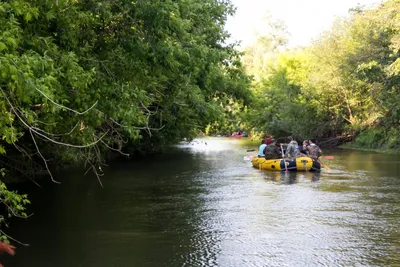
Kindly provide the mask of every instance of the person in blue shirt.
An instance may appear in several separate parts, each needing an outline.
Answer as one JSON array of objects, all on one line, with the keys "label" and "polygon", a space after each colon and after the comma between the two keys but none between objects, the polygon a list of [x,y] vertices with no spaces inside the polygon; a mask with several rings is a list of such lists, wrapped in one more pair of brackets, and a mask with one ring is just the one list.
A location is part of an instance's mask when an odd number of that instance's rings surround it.
[{"label": "person in blue shirt", "polygon": [[264,150],[265,149],[267,145],[265,144],[265,140],[263,140],[262,139],[261,144],[259,147],[258,157],[260,158],[264,158],[265,157]]}]

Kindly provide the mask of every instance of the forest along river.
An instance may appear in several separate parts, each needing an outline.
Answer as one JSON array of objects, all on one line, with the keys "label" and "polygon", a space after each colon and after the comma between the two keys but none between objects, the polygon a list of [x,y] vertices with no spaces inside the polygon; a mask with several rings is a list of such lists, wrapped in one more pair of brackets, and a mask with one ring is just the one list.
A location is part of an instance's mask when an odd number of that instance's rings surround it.
[{"label": "forest along river", "polygon": [[148,157],[137,162],[114,163],[106,170],[107,174],[102,179],[105,188],[101,189],[94,176],[83,176],[84,170],[57,175],[63,184],[44,184],[42,188],[30,188],[33,216],[26,221],[16,219],[8,233],[19,240],[31,244],[26,248],[18,246],[15,257],[3,256],[1,260],[9,267],[16,266],[44,267],[65,266],[105,267],[160,266],[357,266],[392,266],[400,264],[400,183],[399,156],[347,150],[324,151],[324,155],[334,155],[334,160],[323,160],[332,170],[319,173],[277,173],[262,171],[251,167],[251,162],[243,160],[244,156],[254,155],[245,151],[258,145],[245,145],[243,141],[220,138],[207,138],[188,145],[183,144],[168,150],[165,154]]}]

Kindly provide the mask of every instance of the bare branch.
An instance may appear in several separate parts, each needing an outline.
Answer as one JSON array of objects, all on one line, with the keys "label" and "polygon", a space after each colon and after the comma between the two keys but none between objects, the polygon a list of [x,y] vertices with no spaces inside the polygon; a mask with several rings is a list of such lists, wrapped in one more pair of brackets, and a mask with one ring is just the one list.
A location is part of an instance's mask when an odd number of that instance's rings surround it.
[{"label": "bare branch", "polygon": [[35,120],[34,119],[33,124],[38,123],[39,123],[49,126],[53,126],[57,124],[55,122],[51,123],[49,123],[43,122],[39,120]]},{"label": "bare branch", "polygon": [[20,120],[29,130],[46,139],[47,140],[56,144],[62,145],[70,147],[79,148],[84,148],[92,146],[99,142],[109,131],[109,130],[100,137],[100,138],[93,142],[89,144],[85,145],[74,145],[57,141],[50,138],[36,130],[35,129],[35,128],[31,126],[22,119],[19,115],[15,108],[10,101],[6,95],[2,88],[0,88],[3,94],[10,106],[14,113]]},{"label": "bare branch", "polygon": [[158,128],[146,127],[129,126],[123,125],[114,120],[115,119],[110,118],[110,120],[114,122],[117,125],[124,128],[128,128],[128,127],[140,130],[144,130],[148,129],[157,131],[162,129],[166,126],[164,125]]},{"label": "bare branch", "polygon": [[130,157],[129,156],[129,154],[125,153],[118,149],[113,148],[111,147],[102,140],[101,141],[105,146],[111,150],[118,152],[122,155]]},{"label": "bare branch", "polygon": [[93,170],[98,180],[98,182],[99,182],[101,187],[104,188],[104,187],[101,181],[100,176],[104,175],[103,174],[99,175],[95,167],[96,166],[93,166]]},{"label": "bare branch", "polygon": [[5,236],[11,240],[14,240],[12,241],[16,242],[21,245],[25,246],[29,246],[29,244],[23,243],[13,238],[5,233],[4,231],[0,230],[1,233]]},{"label": "bare branch", "polygon": [[33,213],[27,216],[23,216],[19,215],[16,213],[14,211],[9,205],[4,202],[5,201],[0,200],[0,202],[4,204],[13,215],[14,216],[20,218],[26,219],[34,215],[33,214]]},{"label": "bare branch", "polygon": [[23,175],[29,179],[36,185],[39,187],[42,187],[28,175],[17,168],[1,160],[0,161],[1,163],[19,172]]},{"label": "bare branch", "polygon": [[[57,106],[61,108],[63,108],[79,115],[82,115],[88,112],[96,106],[98,102],[96,99],[96,101],[91,107],[83,112],[80,112],[62,105],[57,103],[48,96],[42,91],[36,87],[34,83],[29,79],[27,79],[27,83],[28,81],[34,88],[34,89],[40,93],[47,99],[52,103]],[[12,59],[12,62],[22,75],[24,74],[24,72],[18,68],[18,67],[14,61]]]},{"label": "bare branch", "polygon": [[141,106],[147,111],[147,113],[151,115],[154,115],[159,111],[157,110],[153,112],[151,111],[140,101]]},{"label": "bare branch", "polygon": [[50,170],[49,169],[47,162],[47,161],[41,153],[37,145],[36,141],[32,132],[32,129],[29,129],[32,139],[39,155],[43,160],[43,161],[48,172],[52,181],[55,183],[56,183],[60,184],[61,183],[55,180],[54,179]]},{"label": "bare branch", "polygon": [[71,132],[60,134],[55,134],[47,132],[39,128],[32,126],[32,130],[33,129],[37,131],[39,131],[45,134],[53,136],[64,136],[69,135],[75,130],[78,125],[79,125],[80,121],[78,121],[74,127],[69,131]]},{"label": "bare branch", "polygon": [[[103,176],[103,174],[99,174],[97,171],[95,164],[94,166],[90,161],[86,161],[91,165],[85,173],[85,176],[88,172],[88,171],[92,169],[97,178],[99,183],[102,188],[104,188],[104,187],[101,181],[100,176]],[[100,170],[102,169],[99,166]]]},{"label": "bare branch", "polygon": [[[150,136],[152,135],[151,132],[152,131],[157,131],[161,130],[166,126],[164,125],[160,126],[162,127],[156,128],[149,127],[149,120],[150,116],[154,115],[159,111],[151,112],[147,107],[146,108],[142,102],[140,102],[142,106],[147,112],[146,126],[140,127],[135,126],[131,126],[123,125],[119,123],[114,119],[112,118],[108,118],[117,125],[124,128],[132,128],[138,130],[143,130],[147,131]],[[98,110],[95,111],[99,111],[97,112],[104,114],[102,111]]]}]

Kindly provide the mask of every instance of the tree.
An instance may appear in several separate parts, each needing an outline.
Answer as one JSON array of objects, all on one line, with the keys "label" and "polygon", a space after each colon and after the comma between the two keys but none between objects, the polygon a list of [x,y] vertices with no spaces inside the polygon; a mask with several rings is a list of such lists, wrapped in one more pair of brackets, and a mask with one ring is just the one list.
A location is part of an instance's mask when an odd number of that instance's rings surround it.
[{"label": "tree", "polygon": [[[227,16],[234,11],[230,2],[215,0],[143,1],[109,0],[93,1],[57,0],[53,1],[37,0],[11,0],[0,2],[0,124],[2,139],[0,145],[1,163],[6,179],[12,170],[29,177],[39,169],[45,168],[53,181],[58,182],[51,174],[52,167],[58,164],[74,164],[82,162],[100,178],[105,156],[110,150],[126,155],[141,150],[151,150],[187,137],[195,136],[211,122],[224,117],[221,103],[227,98],[240,102],[248,101],[247,77],[243,73],[239,60],[240,55],[233,46],[223,45],[228,35],[223,29]],[[15,194],[25,204],[25,197]],[[3,194],[3,204],[8,203]],[[11,193],[4,187],[4,194]]]}]

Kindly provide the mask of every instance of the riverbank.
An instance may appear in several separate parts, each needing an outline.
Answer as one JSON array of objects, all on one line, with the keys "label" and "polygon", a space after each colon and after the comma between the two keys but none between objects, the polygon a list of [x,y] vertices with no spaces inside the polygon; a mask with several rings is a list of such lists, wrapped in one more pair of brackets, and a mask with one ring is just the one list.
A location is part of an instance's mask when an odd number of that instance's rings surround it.
[{"label": "riverbank", "polygon": [[396,129],[392,128],[388,129],[384,127],[375,127],[364,130],[357,135],[352,142],[346,143],[338,147],[349,149],[354,149],[362,151],[371,151],[380,153],[391,154],[400,154],[400,131]]},{"label": "riverbank", "polygon": [[338,147],[341,148],[354,150],[371,152],[375,152],[379,153],[396,155],[400,155],[400,150],[398,149],[388,149],[381,147],[383,148],[365,148],[359,147],[356,145],[352,143],[347,143],[349,144],[345,144]]}]

